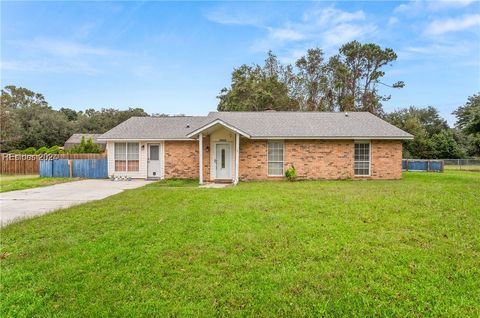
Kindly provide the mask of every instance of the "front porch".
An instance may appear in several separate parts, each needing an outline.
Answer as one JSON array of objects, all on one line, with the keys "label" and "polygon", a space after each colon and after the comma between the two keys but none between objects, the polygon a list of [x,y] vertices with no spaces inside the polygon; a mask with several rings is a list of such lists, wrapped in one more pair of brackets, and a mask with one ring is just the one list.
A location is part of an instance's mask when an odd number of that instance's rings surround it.
[{"label": "front porch", "polygon": [[240,140],[242,133],[236,129],[217,120],[214,122],[199,129],[191,134],[192,137],[196,137],[198,141],[199,157],[199,180],[200,186],[206,182],[211,182],[219,184],[226,184],[230,183],[237,184],[239,180],[239,172]]}]

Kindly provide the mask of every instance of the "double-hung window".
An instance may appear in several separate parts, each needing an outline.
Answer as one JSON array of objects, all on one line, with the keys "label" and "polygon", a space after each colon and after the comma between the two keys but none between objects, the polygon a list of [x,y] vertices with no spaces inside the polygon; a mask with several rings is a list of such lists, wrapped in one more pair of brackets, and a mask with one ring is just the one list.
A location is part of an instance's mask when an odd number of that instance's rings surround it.
[{"label": "double-hung window", "polygon": [[354,161],[354,176],[370,176],[370,143],[368,142],[355,142]]},{"label": "double-hung window", "polygon": [[267,147],[268,149],[268,176],[283,176],[284,156],[284,145],[283,141],[268,141]]},{"label": "double-hung window", "polygon": [[139,171],[139,143],[115,143],[114,146],[115,168],[115,171],[121,172],[130,171],[136,172]]}]

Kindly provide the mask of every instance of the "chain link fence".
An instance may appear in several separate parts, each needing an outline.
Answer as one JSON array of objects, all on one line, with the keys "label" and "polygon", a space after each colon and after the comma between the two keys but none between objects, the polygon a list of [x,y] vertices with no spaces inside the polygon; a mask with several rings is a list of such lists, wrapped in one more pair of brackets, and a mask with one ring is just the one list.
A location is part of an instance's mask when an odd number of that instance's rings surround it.
[{"label": "chain link fence", "polygon": [[474,171],[480,171],[480,159],[441,159],[444,163],[444,170],[455,170]]}]

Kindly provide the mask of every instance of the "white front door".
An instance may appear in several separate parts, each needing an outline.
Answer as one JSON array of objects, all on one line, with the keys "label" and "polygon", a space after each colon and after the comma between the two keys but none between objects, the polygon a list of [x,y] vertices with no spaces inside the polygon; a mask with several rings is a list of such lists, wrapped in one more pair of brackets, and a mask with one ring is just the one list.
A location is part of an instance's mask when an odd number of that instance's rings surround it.
[{"label": "white front door", "polygon": [[147,167],[148,173],[148,177],[153,178],[161,178],[161,144],[149,144],[148,147],[148,162]]},{"label": "white front door", "polygon": [[216,170],[216,179],[231,179],[231,161],[230,144],[221,143],[223,144],[216,144],[216,154],[215,158]]}]

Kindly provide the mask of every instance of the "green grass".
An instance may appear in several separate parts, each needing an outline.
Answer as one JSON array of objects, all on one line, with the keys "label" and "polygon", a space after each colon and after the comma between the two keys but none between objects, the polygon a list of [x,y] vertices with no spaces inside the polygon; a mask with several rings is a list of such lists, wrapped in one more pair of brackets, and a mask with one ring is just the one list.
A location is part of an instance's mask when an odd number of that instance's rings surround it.
[{"label": "green grass", "polygon": [[2,317],[90,316],[136,317],[210,317],[214,316],[259,317],[480,317],[480,174],[464,172],[441,173],[406,173],[401,181],[325,181],[241,183],[237,186],[223,189],[198,189],[193,182],[159,182],[111,197],[11,225],[1,231],[1,279],[0,300]]},{"label": "green grass", "polygon": [[0,175],[0,192],[5,192],[9,191],[20,190],[45,186],[66,182],[79,179],[65,178],[54,178],[40,177],[37,175]]},{"label": "green grass", "polygon": [[463,166],[457,165],[445,165],[444,168],[446,170],[454,170],[473,171],[480,171],[480,165],[461,165]]}]

